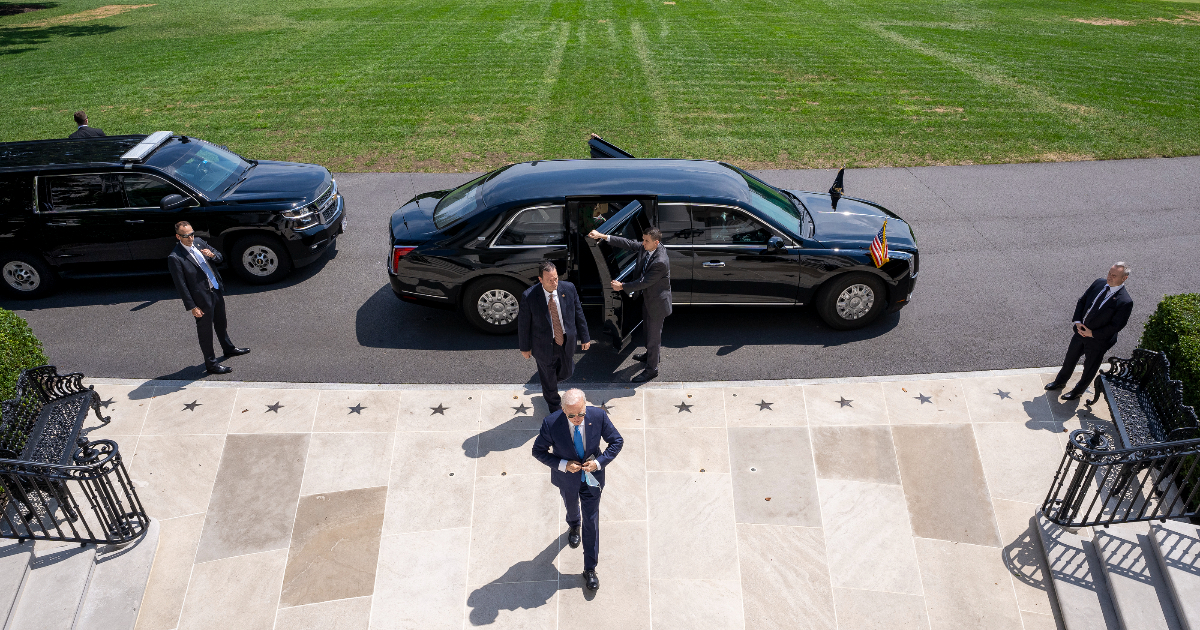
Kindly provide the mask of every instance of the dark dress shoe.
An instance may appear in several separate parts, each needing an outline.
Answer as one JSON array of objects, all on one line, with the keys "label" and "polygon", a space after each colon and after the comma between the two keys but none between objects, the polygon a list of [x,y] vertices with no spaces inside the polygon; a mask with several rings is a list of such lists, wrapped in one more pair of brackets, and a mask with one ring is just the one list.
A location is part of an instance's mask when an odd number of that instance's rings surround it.
[{"label": "dark dress shoe", "polygon": [[580,526],[576,525],[570,527],[568,539],[569,545],[572,548],[577,548],[580,546],[581,542]]},{"label": "dark dress shoe", "polygon": [[1061,389],[1066,385],[1055,382],[1052,382],[1045,385],[1044,389],[1048,391],[1052,391]]},{"label": "dark dress shoe", "polygon": [[232,372],[232,369],[230,367],[218,364],[213,365],[206,366],[207,372],[211,374],[227,374]]},{"label": "dark dress shoe", "polygon": [[594,569],[592,570],[584,570],[583,575],[585,581],[585,585],[588,590],[595,591],[599,589],[599,582],[598,577]]},{"label": "dark dress shoe", "polygon": [[642,382],[646,382],[658,376],[658,372],[656,369],[652,371],[648,369],[634,376],[631,380],[631,382],[639,383]]},{"label": "dark dress shoe", "polygon": [[225,356],[238,356],[248,354],[251,350],[250,348],[240,347],[235,347],[224,351]]},{"label": "dark dress shoe", "polygon": [[633,360],[640,362],[646,362],[648,359],[648,354],[644,352],[642,353],[634,354],[632,357]]},{"label": "dark dress shoe", "polygon": [[1082,392],[1075,391],[1071,391],[1062,395],[1061,398],[1062,400],[1066,400],[1068,401],[1078,399],[1082,394]]}]

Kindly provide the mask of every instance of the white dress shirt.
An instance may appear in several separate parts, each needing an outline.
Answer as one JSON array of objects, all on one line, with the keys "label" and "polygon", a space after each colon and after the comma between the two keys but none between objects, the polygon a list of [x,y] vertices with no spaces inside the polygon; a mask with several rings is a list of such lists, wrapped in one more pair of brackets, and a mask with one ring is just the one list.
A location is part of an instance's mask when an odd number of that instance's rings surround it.
[{"label": "white dress shirt", "polygon": [[[560,463],[557,469],[561,472],[566,472],[566,468],[571,460],[564,459],[560,459]],[[586,449],[586,426],[581,422],[580,431]],[[575,426],[568,418],[568,426],[573,444]],[[602,469],[602,465],[600,465],[599,461],[595,460],[599,467],[597,470]],[[585,408],[585,415],[586,413],[586,406]]]},{"label": "white dress shirt", "polygon": [[[1092,306],[1086,311],[1084,316],[1086,319],[1086,315],[1094,310],[1099,310],[1104,304],[1110,298],[1123,287],[1123,284],[1115,286],[1106,285],[1105,291],[1098,295]],[[1075,321],[1074,324],[1081,324],[1081,321]]]}]

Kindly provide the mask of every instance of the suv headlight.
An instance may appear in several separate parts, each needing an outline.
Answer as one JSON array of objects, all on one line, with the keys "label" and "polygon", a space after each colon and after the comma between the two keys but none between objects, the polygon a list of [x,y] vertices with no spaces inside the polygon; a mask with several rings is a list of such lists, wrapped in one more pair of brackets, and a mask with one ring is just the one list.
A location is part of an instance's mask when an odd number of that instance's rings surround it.
[{"label": "suv headlight", "polygon": [[319,216],[314,206],[311,204],[285,211],[281,214],[293,222],[293,227],[300,229],[314,225],[319,222]]}]

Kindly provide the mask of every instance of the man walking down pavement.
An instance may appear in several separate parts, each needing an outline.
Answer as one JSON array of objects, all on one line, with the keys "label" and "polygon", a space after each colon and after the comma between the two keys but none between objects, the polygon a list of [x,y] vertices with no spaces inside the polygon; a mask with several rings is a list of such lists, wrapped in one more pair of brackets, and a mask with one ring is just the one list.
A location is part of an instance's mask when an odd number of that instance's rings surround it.
[{"label": "man walking down pavement", "polygon": [[98,128],[88,126],[88,118],[85,112],[81,110],[74,113],[74,119],[77,126],[77,130],[68,136],[68,139],[82,139],[106,136],[105,132]]},{"label": "man walking down pavement", "polygon": [[1065,400],[1073,400],[1080,397],[1095,377],[1107,351],[1115,345],[1119,331],[1127,325],[1133,306],[1133,302],[1124,285],[1130,273],[1129,266],[1124,262],[1117,262],[1109,269],[1107,277],[1096,279],[1078,301],[1074,312],[1072,325],[1074,333],[1069,344],[1064,364],[1054,380],[1045,386],[1045,390],[1058,390],[1065,386],[1081,356],[1085,359],[1081,379],[1073,389],[1060,397]]},{"label": "man walking down pavement", "polygon": [[525,291],[520,300],[518,316],[518,339],[520,352],[525,359],[535,358],[544,399],[551,413],[561,410],[561,400],[558,390],[558,381],[567,379],[573,374],[576,339],[582,340],[581,348],[586,352],[592,344],[576,288],[569,281],[560,281],[554,262],[542,261],[539,267],[539,282]]},{"label": "man walking down pavement", "polygon": [[222,262],[223,256],[195,234],[193,227],[185,220],[174,225],[178,243],[168,257],[168,266],[175,286],[186,308],[195,317],[200,347],[204,355],[205,366],[208,372],[214,374],[229,374],[232,369],[219,363],[215,356],[213,344],[214,328],[226,357],[248,354],[251,349],[236,347],[228,336],[226,310],[223,297],[224,283],[215,265]]},{"label": "man walking down pavement", "polygon": [[[604,409],[587,405],[584,393],[578,389],[571,389],[562,397],[563,408],[545,418],[532,448],[533,456],[551,469],[551,483],[560,490],[566,510],[566,521],[569,527],[568,542],[571,548],[578,548],[582,542],[584,549],[584,581],[586,589],[594,591],[600,587],[596,571],[599,547],[599,505],[605,482],[605,469],[619,453],[623,445],[623,439]],[[603,450],[599,449],[601,438],[608,446]]]},{"label": "man walking down pavement", "polygon": [[638,252],[636,269],[632,275],[634,280],[624,283],[613,280],[610,285],[614,291],[643,292],[643,326],[646,338],[646,352],[634,355],[633,359],[647,363],[645,370],[631,378],[632,382],[646,382],[658,376],[662,331],[665,319],[672,313],[672,299],[670,279],[670,267],[667,252],[661,243],[662,235],[659,228],[652,227],[644,231],[641,242],[605,234],[592,230],[589,234],[590,238],[604,240],[614,247]]}]

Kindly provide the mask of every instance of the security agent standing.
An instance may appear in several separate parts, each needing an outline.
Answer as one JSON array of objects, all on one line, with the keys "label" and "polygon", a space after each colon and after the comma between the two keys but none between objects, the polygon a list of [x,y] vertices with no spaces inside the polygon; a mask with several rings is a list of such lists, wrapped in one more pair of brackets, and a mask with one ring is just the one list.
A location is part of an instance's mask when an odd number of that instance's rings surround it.
[{"label": "security agent standing", "polygon": [[[560,490],[566,510],[566,520],[569,527],[568,542],[571,548],[578,548],[582,539],[584,547],[584,567],[583,576],[587,590],[596,591],[599,587],[599,581],[595,570],[598,562],[599,540],[598,536],[599,504],[605,482],[604,469],[619,453],[623,445],[623,439],[604,409],[587,405],[584,392],[572,388],[563,395],[563,409],[546,417],[532,448],[533,456],[551,469],[551,483]],[[608,446],[600,451],[601,438]]]},{"label": "security agent standing", "polygon": [[568,379],[573,373],[574,361],[573,357],[577,338],[582,341],[581,347],[585,352],[592,344],[577,291],[572,283],[560,280],[554,262],[544,261],[539,264],[539,282],[522,293],[518,314],[518,338],[521,354],[526,359],[536,359],[543,396],[552,414],[561,408],[561,400],[558,390],[558,381]]},{"label": "security agent standing", "polygon": [[613,280],[610,285],[614,291],[643,292],[643,325],[646,337],[646,352],[634,355],[633,359],[647,363],[645,370],[631,378],[632,382],[645,382],[658,376],[662,330],[665,318],[672,313],[672,299],[670,279],[670,267],[667,252],[661,243],[661,230],[652,226],[643,233],[641,242],[604,234],[594,230],[590,231],[589,238],[604,240],[614,247],[638,252],[637,265],[632,277],[637,279],[624,283]]},{"label": "security agent standing", "polygon": [[236,347],[227,335],[227,320],[223,294],[224,283],[215,266],[223,261],[223,256],[196,235],[191,225],[184,220],[175,225],[176,236],[179,242],[168,256],[168,266],[176,288],[186,308],[195,317],[199,342],[204,355],[207,372],[214,374],[228,374],[233,370],[216,362],[213,345],[214,327],[226,357],[248,354],[251,349]]},{"label": "security agent standing", "polygon": [[81,110],[74,113],[74,119],[77,125],[77,130],[68,136],[68,139],[82,139],[106,136],[105,132],[98,128],[88,126],[88,118],[85,112]]},{"label": "security agent standing", "polygon": [[1085,359],[1081,380],[1073,389],[1060,397],[1065,400],[1073,400],[1080,397],[1095,377],[1106,353],[1117,341],[1118,332],[1126,326],[1134,304],[1124,285],[1131,271],[1125,262],[1117,262],[1109,270],[1106,278],[1097,279],[1077,302],[1073,318],[1073,333],[1067,352],[1064,365],[1053,381],[1045,386],[1045,390],[1058,390],[1065,386],[1081,356]]}]

